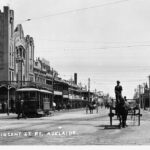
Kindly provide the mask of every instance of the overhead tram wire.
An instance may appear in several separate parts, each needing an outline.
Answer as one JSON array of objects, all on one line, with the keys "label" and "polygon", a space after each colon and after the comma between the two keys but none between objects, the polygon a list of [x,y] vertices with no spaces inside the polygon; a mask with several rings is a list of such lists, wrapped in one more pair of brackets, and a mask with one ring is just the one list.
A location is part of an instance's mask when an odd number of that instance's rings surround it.
[{"label": "overhead tram wire", "polygon": [[106,47],[108,46],[99,47],[95,48],[96,47],[86,48],[49,48],[51,47],[44,48],[39,48],[44,50],[43,51],[47,52],[45,51],[48,51],[48,49],[58,49],[71,50],[86,50],[84,51],[88,50],[92,50],[95,49],[96,50],[101,49],[105,50],[106,49],[113,49],[126,48],[142,47],[150,47],[150,44],[145,45],[147,44],[144,45],[144,44],[140,45],[133,45],[119,46],[110,46]]},{"label": "overhead tram wire", "polygon": [[99,44],[133,44],[131,43],[138,44],[145,44],[143,43],[147,44],[150,43],[150,41],[138,41],[132,42],[134,41],[121,42],[117,41],[119,42],[113,42],[99,41],[89,41],[83,40],[79,41],[75,40],[54,40],[43,38],[36,38],[36,37],[34,38],[42,41],[55,42],[71,43],[88,43],[92,44],[90,43],[96,44],[94,43]]},{"label": "overhead tram wire", "polygon": [[[143,79],[135,81],[133,80],[126,80],[125,82],[125,80],[121,82],[124,83],[132,83],[136,82],[134,83],[139,82],[145,82],[147,80],[145,79],[141,80]],[[95,81],[97,82],[93,81],[93,83],[96,84],[107,84],[114,83],[116,81],[114,80],[110,81],[107,82],[105,81],[106,82],[102,81]]]},{"label": "overhead tram wire", "polygon": [[34,18],[24,19],[27,21],[38,20],[46,18],[51,17],[57,16],[64,15],[75,12],[79,12],[84,11],[91,9],[102,7],[109,6],[109,5],[113,5],[125,2],[130,1],[128,0],[116,0],[118,1],[113,1],[108,3],[96,5],[91,6],[82,8],[75,9],[61,12],[56,13],[43,16]]}]

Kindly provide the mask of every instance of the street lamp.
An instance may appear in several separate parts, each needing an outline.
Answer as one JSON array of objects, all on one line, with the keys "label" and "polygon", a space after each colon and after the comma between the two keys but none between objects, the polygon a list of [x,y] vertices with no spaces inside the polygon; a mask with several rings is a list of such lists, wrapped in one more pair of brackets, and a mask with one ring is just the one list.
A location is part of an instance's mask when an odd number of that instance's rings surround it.
[{"label": "street lamp", "polygon": [[53,107],[54,97],[54,81],[56,73],[55,75],[54,72],[53,68],[52,67],[52,105]]},{"label": "street lamp", "polygon": [[90,103],[90,78],[88,78],[88,100]]},{"label": "street lamp", "polygon": [[12,88],[8,83],[7,88],[8,89],[7,96],[7,114],[9,117],[9,108],[10,96],[10,89]]},{"label": "street lamp", "polygon": [[53,107],[54,95],[54,82],[53,71],[53,67],[52,70],[52,109]]}]

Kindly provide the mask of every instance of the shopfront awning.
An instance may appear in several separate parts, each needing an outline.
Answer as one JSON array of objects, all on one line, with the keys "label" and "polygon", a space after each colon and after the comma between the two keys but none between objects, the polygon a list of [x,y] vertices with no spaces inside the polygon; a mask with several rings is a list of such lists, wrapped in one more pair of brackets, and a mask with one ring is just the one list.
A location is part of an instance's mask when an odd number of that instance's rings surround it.
[{"label": "shopfront awning", "polygon": [[41,89],[41,90],[34,88],[20,88],[22,89],[18,89],[17,92],[22,92],[29,91],[27,92],[33,91],[31,92],[35,91],[49,94],[53,94],[52,93],[51,91]]},{"label": "shopfront awning", "polygon": [[50,94],[52,94],[52,92],[47,90],[40,90],[40,92]]}]

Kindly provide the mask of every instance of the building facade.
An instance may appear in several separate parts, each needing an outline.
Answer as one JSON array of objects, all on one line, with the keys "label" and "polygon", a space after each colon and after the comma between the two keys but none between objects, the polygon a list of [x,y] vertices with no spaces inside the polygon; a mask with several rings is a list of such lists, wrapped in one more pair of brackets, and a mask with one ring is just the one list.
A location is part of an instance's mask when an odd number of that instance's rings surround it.
[{"label": "building facade", "polygon": [[14,66],[15,70],[15,72],[14,81],[15,81],[21,86],[27,82],[25,81],[34,81],[34,43],[33,38],[28,35],[25,38],[23,30],[22,25],[19,24],[14,31],[14,41],[15,51],[14,49],[15,57],[15,62],[16,62]]},{"label": "building facade", "polygon": [[25,38],[23,30],[22,25],[17,25],[17,26],[14,31],[14,11],[9,9],[9,7],[4,7],[3,12],[0,11],[0,104],[1,104],[5,103],[6,107],[11,107],[10,103],[12,100],[14,104],[15,97],[15,93],[16,89],[20,87],[28,81],[33,81],[34,79],[34,74],[33,70],[34,66],[34,43],[33,38],[28,35]]},{"label": "building facade", "polygon": [[4,9],[2,13],[0,10],[0,81],[11,81],[13,79],[14,75],[14,39],[14,11],[9,9],[9,7],[4,7]]}]

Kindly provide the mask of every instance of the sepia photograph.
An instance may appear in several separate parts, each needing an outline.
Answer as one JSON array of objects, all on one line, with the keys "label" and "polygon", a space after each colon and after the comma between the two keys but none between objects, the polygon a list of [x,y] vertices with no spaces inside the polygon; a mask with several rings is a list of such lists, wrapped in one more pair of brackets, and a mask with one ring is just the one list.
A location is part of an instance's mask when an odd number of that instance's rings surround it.
[{"label": "sepia photograph", "polygon": [[60,149],[64,146],[69,149],[73,146],[84,146],[83,148],[87,149],[91,146],[97,146],[93,149],[105,146],[150,146],[150,39],[150,0],[0,0],[0,146],[28,146],[38,146],[42,145],[47,146],[61,146]]}]

